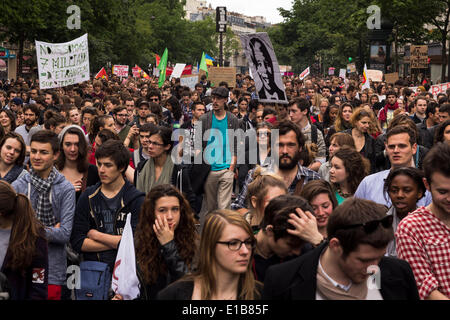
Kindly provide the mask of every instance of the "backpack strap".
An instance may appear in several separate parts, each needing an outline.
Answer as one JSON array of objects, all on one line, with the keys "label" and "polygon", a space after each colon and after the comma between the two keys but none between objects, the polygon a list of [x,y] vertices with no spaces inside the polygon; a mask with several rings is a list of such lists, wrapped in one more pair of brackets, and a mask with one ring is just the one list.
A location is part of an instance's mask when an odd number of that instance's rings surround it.
[{"label": "backpack strap", "polygon": [[318,128],[313,124],[311,124],[311,142],[317,144],[318,136]]}]

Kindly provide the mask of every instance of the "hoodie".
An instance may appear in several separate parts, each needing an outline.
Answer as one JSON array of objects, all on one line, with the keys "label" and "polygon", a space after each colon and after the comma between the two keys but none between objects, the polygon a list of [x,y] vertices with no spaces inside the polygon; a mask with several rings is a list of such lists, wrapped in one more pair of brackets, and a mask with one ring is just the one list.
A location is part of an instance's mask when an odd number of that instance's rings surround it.
[{"label": "hoodie", "polygon": [[[101,208],[102,196],[100,195],[101,181],[95,185],[88,187],[80,197],[77,203],[71,239],[72,246],[75,251],[83,254],[84,260],[106,262],[112,272],[114,265],[118,249],[114,249],[100,252],[82,252],[82,246],[84,241],[87,237],[89,230],[95,229],[102,233],[106,233],[104,225],[104,216],[98,211]],[[131,184],[127,180],[123,186],[121,204],[119,209],[116,213],[114,219],[114,235],[122,235],[126,221],[126,217],[128,213],[132,213],[131,222],[132,230],[135,231],[138,221],[139,214],[145,197],[144,193],[139,191]]]}]

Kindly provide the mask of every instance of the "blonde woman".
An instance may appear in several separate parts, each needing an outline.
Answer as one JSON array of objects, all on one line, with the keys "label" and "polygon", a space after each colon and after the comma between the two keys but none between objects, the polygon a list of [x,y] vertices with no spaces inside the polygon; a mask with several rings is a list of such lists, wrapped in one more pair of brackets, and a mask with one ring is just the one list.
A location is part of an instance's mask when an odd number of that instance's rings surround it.
[{"label": "blonde woman", "polygon": [[199,255],[198,271],[192,275],[186,276],[182,279],[170,285],[158,294],[158,300],[253,300],[261,298],[262,285],[254,279],[251,267],[251,263],[256,243],[251,227],[238,212],[222,209],[209,214],[206,218],[201,237]]}]

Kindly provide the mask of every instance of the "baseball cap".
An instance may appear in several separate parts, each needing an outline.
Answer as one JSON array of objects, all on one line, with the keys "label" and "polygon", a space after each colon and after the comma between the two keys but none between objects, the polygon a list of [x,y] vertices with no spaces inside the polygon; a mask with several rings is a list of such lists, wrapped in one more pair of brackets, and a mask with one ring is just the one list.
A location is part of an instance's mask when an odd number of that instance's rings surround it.
[{"label": "baseball cap", "polygon": [[23,104],[23,100],[20,98],[17,97],[13,99],[10,101],[16,105],[21,105]]}]

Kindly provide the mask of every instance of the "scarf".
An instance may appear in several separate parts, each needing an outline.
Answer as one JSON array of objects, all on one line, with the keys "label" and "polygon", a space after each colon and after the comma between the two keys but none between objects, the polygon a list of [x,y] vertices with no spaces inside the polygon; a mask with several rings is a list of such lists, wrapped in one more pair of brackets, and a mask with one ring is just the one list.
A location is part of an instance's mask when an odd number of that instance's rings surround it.
[{"label": "scarf", "polygon": [[381,109],[378,117],[379,117],[380,122],[386,122],[387,118],[388,109],[389,110],[395,110],[399,107],[397,102],[396,101],[394,105],[390,105],[389,103],[386,104],[383,109]]},{"label": "scarf", "polygon": [[319,265],[317,271],[317,290],[325,299],[330,300],[365,300],[366,298],[368,289],[365,281],[359,284],[352,283],[351,288],[347,291],[335,286],[328,278],[320,264]]},{"label": "scarf", "polygon": [[57,170],[53,167],[48,178],[44,179],[40,178],[36,172],[32,169],[30,170],[31,176],[31,184],[36,190],[38,194],[37,200],[37,204],[35,209],[38,219],[47,227],[53,227],[56,225],[57,221],[53,214],[51,201],[50,200],[51,187],[57,175]]},{"label": "scarf", "polygon": [[142,169],[138,176],[137,183],[137,189],[147,194],[154,187],[158,185],[166,184],[170,184],[174,165],[171,158],[171,154],[168,154],[161,173],[157,181],[155,181],[155,164],[153,158],[150,157],[147,162]]}]

